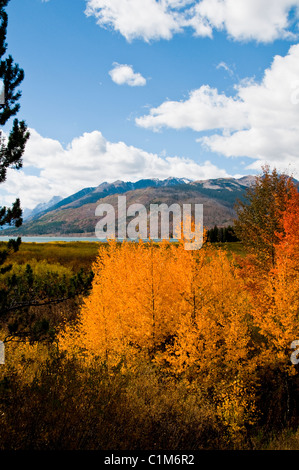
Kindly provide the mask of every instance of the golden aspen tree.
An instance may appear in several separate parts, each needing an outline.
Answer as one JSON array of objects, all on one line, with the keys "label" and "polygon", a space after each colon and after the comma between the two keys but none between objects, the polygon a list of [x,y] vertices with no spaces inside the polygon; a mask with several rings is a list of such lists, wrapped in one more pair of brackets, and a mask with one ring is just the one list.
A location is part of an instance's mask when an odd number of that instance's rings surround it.
[{"label": "golden aspen tree", "polygon": [[180,324],[176,342],[173,353],[174,357],[179,358],[181,354],[184,359],[181,358],[181,367],[186,368],[192,364],[208,374],[213,374],[213,370],[222,370],[234,360],[244,358],[246,350],[247,330],[245,319],[248,307],[246,296],[241,290],[242,282],[237,276],[226,252],[211,247],[194,254],[188,268],[184,269],[189,273],[188,279],[185,274],[186,283],[181,308]]},{"label": "golden aspen tree", "polygon": [[64,332],[60,336],[60,346],[70,352],[77,353],[82,350],[88,355],[92,354],[99,355],[102,359],[107,361],[110,354],[114,349],[119,339],[118,332],[118,327],[115,323],[114,315],[115,309],[113,308],[115,300],[113,293],[113,281],[116,280],[116,276],[112,279],[111,272],[119,272],[113,267],[117,262],[117,243],[111,240],[108,251],[103,245],[100,249],[98,257],[93,265],[93,270],[95,274],[91,296],[87,297],[84,302],[78,323],[74,326],[67,325]]},{"label": "golden aspen tree", "polygon": [[98,357],[110,367],[119,364],[132,368],[137,360],[151,361],[159,367],[187,382],[190,387],[196,386],[215,403],[220,418],[235,432],[243,431],[244,420],[250,421],[254,407],[254,395],[251,391],[249,349],[250,338],[247,320],[250,307],[242,278],[226,252],[208,244],[200,251],[185,251],[184,240],[177,246],[166,241],[158,244],[141,242],[137,243],[124,242],[120,245],[113,241],[106,247],[102,247],[93,268],[95,274],[92,292],[85,300],[76,329],[68,328],[61,337],[61,346],[71,351],[83,350],[89,357]]},{"label": "golden aspen tree", "polygon": [[256,414],[254,379],[251,375],[253,370],[250,354],[250,335],[248,323],[251,308],[247,293],[244,288],[244,282],[239,275],[238,270],[225,251],[207,244],[204,249],[192,255],[191,259],[187,259],[182,250],[181,255],[186,261],[179,267],[189,274],[184,276],[185,288],[183,292],[180,320],[174,344],[168,347],[168,355],[167,360],[173,372],[185,378],[205,395],[215,403],[218,415],[227,426],[234,439],[246,431],[245,424],[253,424]]},{"label": "golden aspen tree", "polygon": [[107,248],[101,248],[98,258],[93,267],[95,273],[92,292],[85,300],[78,325],[74,331],[69,329],[61,340],[61,344],[67,345],[67,341],[85,349],[91,354],[98,355],[112,364],[133,354],[140,353],[152,356],[159,348],[163,347],[165,341],[175,333],[178,313],[177,305],[181,298],[176,282],[175,269],[175,263],[170,261],[174,253],[168,242],[164,242],[157,246],[152,243],[137,243],[124,242],[118,246],[116,242],[112,241]]}]

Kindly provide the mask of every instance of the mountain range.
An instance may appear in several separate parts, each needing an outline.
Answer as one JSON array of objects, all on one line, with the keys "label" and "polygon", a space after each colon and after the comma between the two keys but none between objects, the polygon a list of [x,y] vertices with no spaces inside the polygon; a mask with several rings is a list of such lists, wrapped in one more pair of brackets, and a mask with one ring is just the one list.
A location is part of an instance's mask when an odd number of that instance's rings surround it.
[{"label": "mountain range", "polygon": [[216,225],[224,227],[232,224],[235,216],[234,206],[237,199],[242,199],[246,190],[253,182],[256,177],[249,175],[238,179],[234,178],[223,178],[193,181],[183,178],[175,178],[171,177],[164,180],[154,179],[143,179],[136,182],[126,182],[118,180],[112,183],[105,182],[96,187],[88,187],[64,199],[57,196],[47,203],[42,203],[30,212],[26,211],[23,225],[19,228],[10,228],[2,231],[2,235],[24,236],[74,236],[95,237],[95,225],[100,219],[94,215],[97,205],[105,203],[114,206],[117,215],[118,195],[125,195],[127,199],[127,206],[136,203],[142,203],[148,211],[150,204],[159,204],[164,203],[169,206],[174,203],[182,204],[203,204],[204,209],[204,224],[207,229]]}]

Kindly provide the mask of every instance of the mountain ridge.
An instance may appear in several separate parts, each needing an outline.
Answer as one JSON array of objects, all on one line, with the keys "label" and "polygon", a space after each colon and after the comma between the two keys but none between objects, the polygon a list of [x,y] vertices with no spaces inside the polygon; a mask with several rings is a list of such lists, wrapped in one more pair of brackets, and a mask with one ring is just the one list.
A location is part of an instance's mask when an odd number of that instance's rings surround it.
[{"label": "mountain ridge", "polygon": [[188,204],[200,203],[204,205],[204,225],[209,228],[215,225],[226,226],[232,224],[235,215],[234,204],[238,198],[242,198],[246,189],[254,181],[255,177],[250,175],[237,178],[220,178],[194,181],[184,178],[176,178],[170,177],[164,180],[154,179],[142,179],[135,182],[126,182],[119,180],[112,183],[103,182],[96,187],[85,188],[59,201],[52,206],[46,203],[45,210],[24,221],[23,225],[19,229],[12,228],[1,231],[3,235],[20,236],[24,235],[31,236],[43,235],[54,236],[60,235],[77,236],[94,236],[95,226],[99,219],[95,217],[95,210],[98,204],[104,203],[114,205],[117,214],[117,195],[127,195],[127,206],[139,202],[149,209],[150,204],[156,204],[167,203],[170,207],[171,203]]},{"label": "mountain ridge", "polygon": [[[62,198],[58,203],[46,208],[43,212],[38,214],[39,216],[44,214],[50,210],[48,209],[55,210],[61,207],[67,207],[70,205],[74,207],[92,202],[109,195],[116,190],[122,193],[131,190],[148,187],[149,186],[166,186],[169,184],[181,184],[186,181],[190,182],[192,181],[185,178],[176,178],[170,177],[165,180],[153,179],[143,179],[139,180],[135,183],[129,182],[125,182],[121,180],[116,180],[115,182],[111,183],[104,182],[96,187],[91,187],[85,188],[65,198]],[[80,200],[82,204],[78,204]]]}]

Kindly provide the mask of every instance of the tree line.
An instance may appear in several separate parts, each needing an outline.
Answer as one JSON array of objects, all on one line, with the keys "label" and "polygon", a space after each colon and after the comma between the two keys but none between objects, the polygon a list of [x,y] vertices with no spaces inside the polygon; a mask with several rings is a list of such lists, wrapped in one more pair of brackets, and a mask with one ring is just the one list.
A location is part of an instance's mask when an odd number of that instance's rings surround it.
[{"label": "tree line", "polygon": [[206,238],[206,242],[207,241],[211,243],[218,243],[235,242],[240,241],[235,232],[234,227],[230,225],[226,227],[219,227],[216,225],[212,228],[207,230]]}]

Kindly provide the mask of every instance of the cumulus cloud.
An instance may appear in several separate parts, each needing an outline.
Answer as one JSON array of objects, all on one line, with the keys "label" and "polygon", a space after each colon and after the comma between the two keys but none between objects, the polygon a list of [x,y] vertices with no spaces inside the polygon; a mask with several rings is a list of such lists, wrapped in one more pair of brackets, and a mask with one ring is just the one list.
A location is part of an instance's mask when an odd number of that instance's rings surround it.
[{"label": "cumulus cloud", "polygon": [[114,67],[109,73],[112,79],[116,84],[121,85],[126,84],[133,87],[140,86],[146,86],[146,79],[139,73],[135,73],[131,65],[123,64],[113,63]]},{"label": "cumulus cloud", "polygon": [[262,81],[258,83],[253,81],[241,82],[236,88],[236,93],[234,97],[229,97],[208,86],[203,86],[197,90],[192,91],[188,99],[184,101],[166,101],[156,108],[151,109],[149,114],[136,119],[136,123],[140,126],[157,130],[165,127],[179,129],[187,127],[197,131],[216,131],[211,135],[202,137],[198,140],[213,151],[218,152],[228,157],[242,157],[246,156],[256,160],[250,168],[256,168],[262,162],[273,162],[279,167],[285,167],[290,164],[299,170],[299,85],[298,81],[299,71],[299,44],[291,46],[286,57],[276,55],[270,68],[265,71]]},{"label": "cumulus cloud", "polygon": [[150,114],[136,119],[136,122],[139,126],[156,130],[166,127],[177,129],[190,128],[196,131],[205,131],[217,128],[233,129],[237,128],[243,128],[248,122],[245,110],[245,106],[243,102],[219,93],[216,89],[211,88],[207,84],[191,92],[187,101],[167,101],[163,103],[158,107],[150,110]]},{"label": "cumulus cloud", "polygon": [[209,161],[199,163],[187,158],[163,156],[147,152],[133,146],[129,146],[123,142],[108,142],[99,131],[90,132],[76,138],[65,148],[56,140],[44,137],[34,130],[30,128],[31,136],[27,145],[23,160],[24,164],[22,170],[9,169],[6,182],[1,185],[2,198],[1,205],[9,205],[19,196],[23,207],[32,208],[41,202],[46,202],[56,195],[66,197],[86,187],[96,186],[105,181],[110,182],[120,179],[127,181],[137,181],[142,178],[159,178],[164,179],[170,176],[194,179],[205,179],[229,176],[224,169],[220,169]]},{"label": "cumulus cloud", "polygon": [[270,42],[278,38],[289,38],[293,36],[290,30],[291,24],[290,15],[298,22],[299,0],[276,0],[272,2],[268,0],[144,0],[87,0],[86,15],[95,17],[100,27],[110,27],[122,34],[128,41],[138,38],[146,41],[162,39],[171,39],[174,34],[182,32],[186,28],[192,28],[195,35],[212,37],[214,30],[224,30],[231,37],[237,40],[254,40],[262,42]]},{"label": "cumulus cloud", "polygon": [[290,38],[292,35],[289,30],[290,25],[289,16],[292,9],[296,9],[298,14],[299,4],[299,0],[278,0],[270,2],[267,0],[203,0],[194,6],[194,20],[196,25],[196,18],[207,21],[211,28],[219,30],[223,29],[227,31],[228,35],[237,40],[255,40],[263,42],[270,42],[278,38]]},{"label": "cumulus cloud", "polygon": [[170,39],[174,32],[180,31],[181,29],[178,23],[178,19],[172,11],[176,4],[187,2],[170,2],[169,9],[167,3],[153,0],[121,0],[88,0],[87,7],[85,12],[87,16],[95,16],[99,25],[105,27],[111,27],[122,34],[129,42],[136,38],[141,38],[147,41],[154,39]]}]

